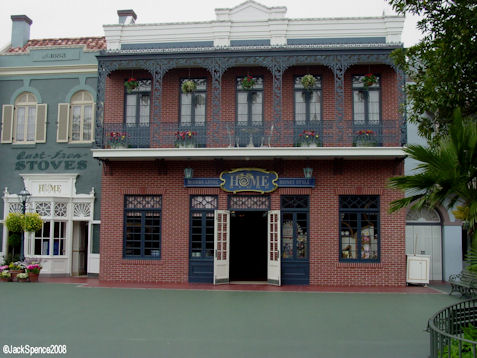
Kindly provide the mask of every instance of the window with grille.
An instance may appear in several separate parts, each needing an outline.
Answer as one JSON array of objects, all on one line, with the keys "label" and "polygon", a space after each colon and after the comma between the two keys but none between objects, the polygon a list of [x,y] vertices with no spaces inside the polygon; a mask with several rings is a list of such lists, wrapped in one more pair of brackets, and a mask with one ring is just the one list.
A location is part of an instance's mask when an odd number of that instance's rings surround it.
[{"label": "window with grille", "polygon": [[124,222],[124,247],[123,254],[125,258],[137,258],[160,259],[161,253],[161,229],[162,207],[162,197],[158,195],[125,195]]},{"label": "window with grille", "polygon": [[198,259],[213,260],[214,244],[214,210],[218,208],[218,200],[217,196],[200,195],[200,196],[191,196],[190,219],[190,255],[191,259]]},{"label": "window with grille", "polygon": [[309,229],[309,197],[307,196],[291,195],[281,196],[281,197],[282,247],[282,259],[287,260],[304,260],[308,259],[309,255],[308,251],[309,243],[308,233]]},{"label": "window with grille", "polygon": [[339,196],[340,206],[340,261],[379,262],[380,258],[379,225],[379,196],[370,196],[352,195],[350,196]]}]

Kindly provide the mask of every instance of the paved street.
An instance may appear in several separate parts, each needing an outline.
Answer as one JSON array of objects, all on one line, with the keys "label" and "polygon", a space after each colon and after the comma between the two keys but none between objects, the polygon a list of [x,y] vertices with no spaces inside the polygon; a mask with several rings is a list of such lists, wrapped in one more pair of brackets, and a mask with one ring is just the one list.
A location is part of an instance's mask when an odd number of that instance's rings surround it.
[{"label": "paved street", "polygon": [[[429,336],[424,330],[428,319],[434,312],[459,300],[444,294],[429,293],[424,288],[422,293],[359,293],[224,291],[84,287],[73,284],[43,283],[0,283],[1,304],[0,309],[0,343],[15,346],[27,344],[31,346],[67,345],[68,357],[209,357],[241,357],[245,358],[286,357],[351,357],[355,358],[392,357],[427,357],[429,348]],[[20,356],[2,354],[6,357]]]}]

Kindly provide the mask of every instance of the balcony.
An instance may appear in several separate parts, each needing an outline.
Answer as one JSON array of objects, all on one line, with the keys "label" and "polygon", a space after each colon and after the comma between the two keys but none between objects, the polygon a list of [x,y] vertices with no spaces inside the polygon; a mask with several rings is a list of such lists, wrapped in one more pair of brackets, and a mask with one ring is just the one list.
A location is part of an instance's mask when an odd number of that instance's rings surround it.
[{"label": "balcony", "polygon": [[127,148],[131,149],[138,148],[220,148],[301,147],[399,147],[403,145],[402,129],[399,120],[385,120],[381,123],[369,124],[346,121],[339,123],[335,121],[320,121],[312,125],[298,125],[290,121],[283,121],[279,123],[260,123],[248,125],[237,123],[207,123],[202,126],[181,126],[176,123],[165,123],[133,125],[118,123],[108,123],[103,125],[102,132],[102,143],[98,143],[99,147],[104,149]]}]

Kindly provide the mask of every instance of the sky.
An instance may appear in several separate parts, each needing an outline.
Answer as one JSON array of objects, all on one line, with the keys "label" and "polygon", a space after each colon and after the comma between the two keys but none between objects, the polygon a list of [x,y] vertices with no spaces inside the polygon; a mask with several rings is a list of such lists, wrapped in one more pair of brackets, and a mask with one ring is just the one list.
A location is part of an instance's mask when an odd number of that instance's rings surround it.
[{"label": "sky", "polygon": [[[72,37],[104,36],[102,25],[118,23],[117,9],[133,9],[137,15],[136,23],[150,23],[204,21],[215,20],[215,8],[233,8],[246,0],[143,0],[83,0],[79,1],[67,0],[0,0],[0,50],[9,45],[11,38],[11,15],[27,15],[33,22],[30,31],[30,39]],[[385,0],[254,0],[268,7],[279,6],[287,7],[286,18],[350,17],[381,16],[385,10],[387,14],[391,14],[392,10]],[[421,36],[416,27],[417,17],[407,15],[404,27],[402,39],[406,47],[413,45],[418,42]]]}]

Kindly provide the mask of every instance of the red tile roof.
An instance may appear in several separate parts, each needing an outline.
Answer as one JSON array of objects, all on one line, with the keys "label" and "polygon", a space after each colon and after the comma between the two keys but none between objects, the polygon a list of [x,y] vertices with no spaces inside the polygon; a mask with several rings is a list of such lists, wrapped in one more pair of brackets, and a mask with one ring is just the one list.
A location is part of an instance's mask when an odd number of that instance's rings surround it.
[{"label": "red tile roof", "polygon": [[23,53],[28,52],[29,49],[35,47],[41,47],[64,46],[73,46],[84,45],[87,50],[101,50],[106,49],[106,41],[105,37],[83,37],[79,38],[71,38],[49,39],[36,39],[30,40],[22,47],[10,48],[5,52],[10,53]]}]

